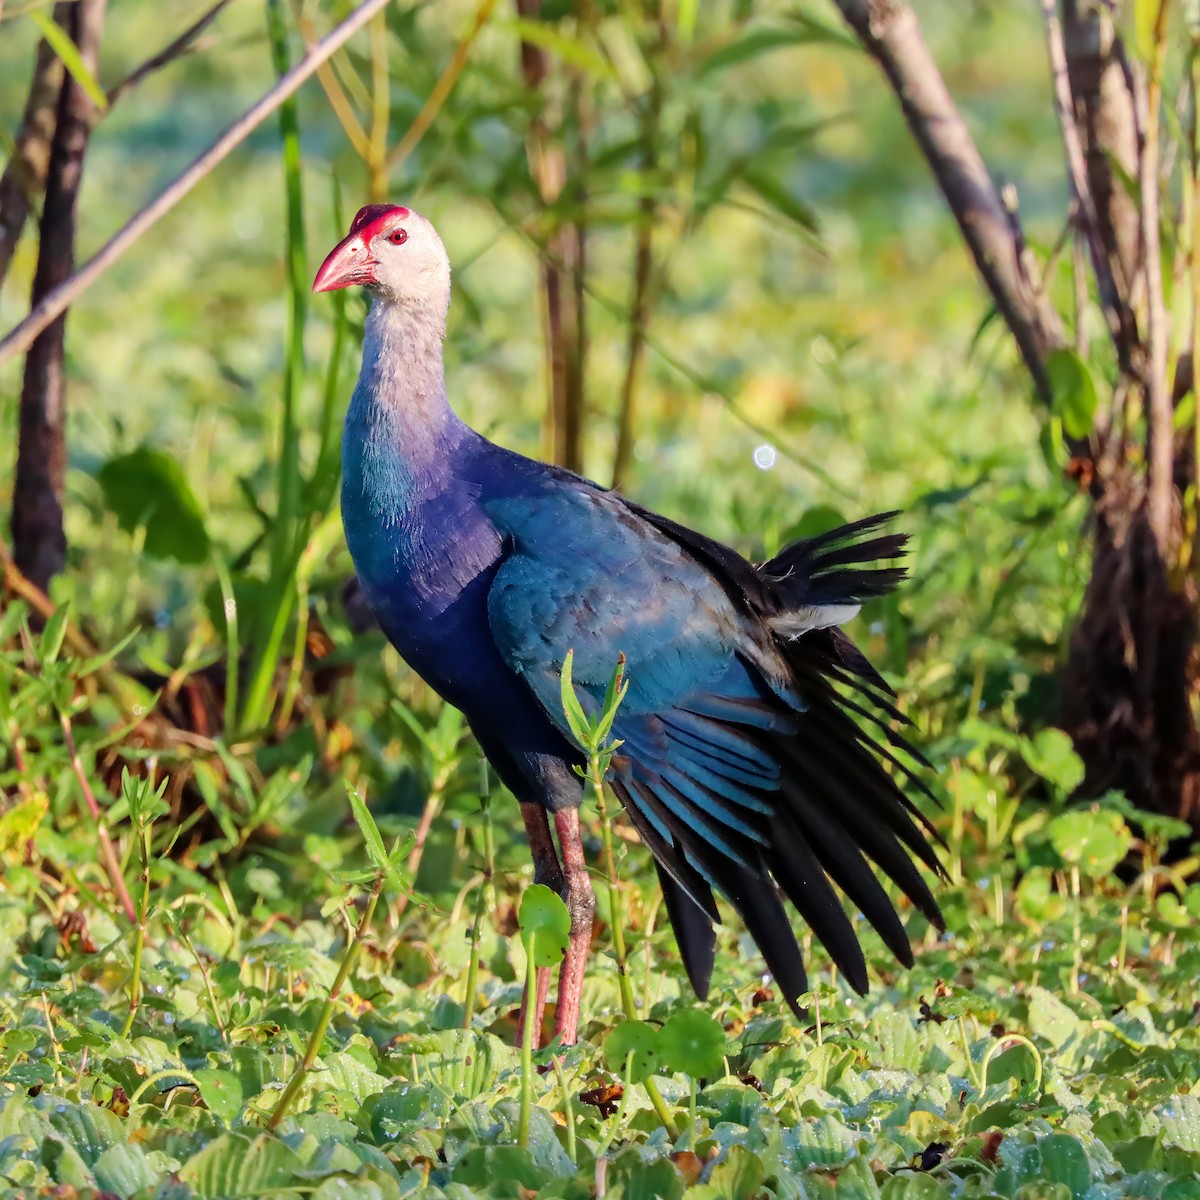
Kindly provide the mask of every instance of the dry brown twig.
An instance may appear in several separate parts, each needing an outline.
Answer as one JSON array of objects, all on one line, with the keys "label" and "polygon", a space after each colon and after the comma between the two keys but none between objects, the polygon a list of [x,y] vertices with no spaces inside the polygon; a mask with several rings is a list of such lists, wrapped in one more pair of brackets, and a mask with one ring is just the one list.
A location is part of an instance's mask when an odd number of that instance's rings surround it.
[{"label": "dry brown twig", "polygon": [[196,49],[195,43],[197,38],[215,19],[231,0],[217,0],[214,4],[197,20],[158,52],[147,59],[122,80],[106,92],[109,110],[125,95],[151,74]]},{"label": "dry brown twig", "polygon": [[131,924],[136,924],[137,918],[133,903],[122,873],[117,855],[92,788],[83,767],[74,738],[69,718],[65,712],[60,712],[60,722],[70,762],[90,814],[94,822],[105,866],[124,912]]}]

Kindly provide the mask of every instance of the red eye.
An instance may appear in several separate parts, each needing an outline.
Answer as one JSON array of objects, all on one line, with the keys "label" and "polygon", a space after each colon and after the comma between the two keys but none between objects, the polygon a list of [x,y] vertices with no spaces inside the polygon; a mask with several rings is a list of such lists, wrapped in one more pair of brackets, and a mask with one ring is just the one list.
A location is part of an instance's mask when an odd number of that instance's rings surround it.
[{"label": "red eye", "polygon": [[393,231],[388,237],[389,242],[395,245],[402,245],[407,239],[407,232],[402,227]]}]

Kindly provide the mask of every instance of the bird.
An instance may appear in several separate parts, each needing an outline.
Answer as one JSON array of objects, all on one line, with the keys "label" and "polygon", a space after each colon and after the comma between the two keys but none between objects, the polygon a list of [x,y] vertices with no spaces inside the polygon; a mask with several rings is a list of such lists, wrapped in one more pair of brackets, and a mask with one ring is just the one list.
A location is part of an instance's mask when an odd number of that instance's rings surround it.
[{"label": "bird", "polygon": [[[786,904],[797,910],[855,992],[867,993],[865,957],[839,889],[906,967],[913,963],[910,938],[872,863],[935,928],[945,925],[926,875],[944,879],[935,827],[914,801],[914,792],[932,800],[927,761],[897,729],[906,723],[891,688],[842,628],[864,602],[893,590],[903,577],[904,534],[888,531],[895,513],[871,516],[787,546],[758,564],[725,545],[561,467],[535,460],[492,442],[463,421],[448,401],[443,350],[451,292],[451,260],[432,223],[402,204],[364,206],[315,274],[313,293],[360,286],[368,293],[361,369],[344,421],[341,507],[346,541],[363,594],[385,636],[414,671],[464,716],[492,770],[520,804],[536,881],[561,894],[571,918],[559,977],[553,1037],[575,1044],[595,906],[579,822],[585,758],[562,709],[561,676],[569,653],[576,692],[586,712],[597,714],[620,656],[628,686],[610,734],[617,743],[606,782],[653,859],[686,975],[701,1001],[710,990],[721,896],[741,918],[789,1006],[798,1013],[809,979]],[[529,1020],[541,1030],[550,977],[541,971]]]}]

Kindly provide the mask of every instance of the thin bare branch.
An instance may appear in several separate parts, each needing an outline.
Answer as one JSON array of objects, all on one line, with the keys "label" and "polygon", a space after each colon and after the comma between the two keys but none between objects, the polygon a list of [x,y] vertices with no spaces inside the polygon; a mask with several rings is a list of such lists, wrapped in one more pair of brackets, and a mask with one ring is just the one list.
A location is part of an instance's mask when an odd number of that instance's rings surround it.
[{"label": "thin bare branch", "polygon": [[195,40],[213,21],[231,0],[217,0],[201,17],[153,56],[147,59],[107,92],[108,105],[110,109],[120,98],[154,72],[194,49]]},{"label": "thin bare branch", "polygon": [[1058,13],[1057,0],[1042,0],[1042,14],[1053,85],[1055,110],[1059,121],[1067,162],[1068,174],[1076,208],[1076,217],[1088,245],[1101,306],[1122,367],[1127,372],[1132,369],[1132,349],[1137,343],[1137,331],[1127,299],[1118,289],[1110,257],[1101,230],[1101,224],[1092,192],[1084,153],[1075,116],[1075,107],[1062,28]]},{"label": "thin bare branch", "polygon": [[328,59],[391,0],[363,0],[343,22],[285,75],[180,174],[159,196],[126,223],[84,267],[36,304],[31,312],[0,341],[0,363],[27,348],[40,331],[62,312],[239,145]]},{"label": "thin bare branch", "polygon": [[1032,283],[1024,260],[1016,215],[1004,203],[927,47],[915,14],[903,0],[834,0],[844,19],[883,70],[896,95],[910,127],[932,169],[974,259],[977,268],[1013,336],[1042,398],[1048,402],[1053,396],[1045,366],[1046,353],[1063,342],[1061,321],[1045,295]]}]

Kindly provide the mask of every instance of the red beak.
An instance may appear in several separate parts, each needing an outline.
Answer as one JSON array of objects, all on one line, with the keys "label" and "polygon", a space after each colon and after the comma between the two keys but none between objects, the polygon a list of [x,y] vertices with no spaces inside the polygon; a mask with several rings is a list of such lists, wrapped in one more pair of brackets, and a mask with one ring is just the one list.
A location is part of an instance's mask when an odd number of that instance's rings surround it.
[{"label": "red beak", "polygon": [[329,253],[317,273],[312,286],[313,293],[320,293],[358,285],[366,285],[376,282],[375,271],[377,264],[360,235],[355,233],[345,238]]}]

